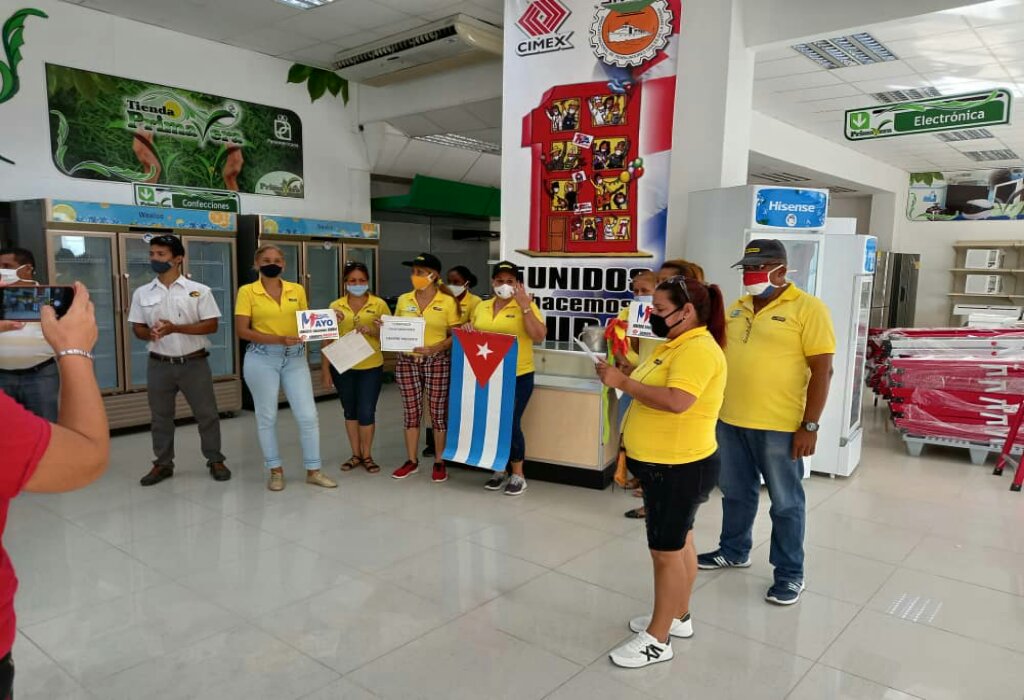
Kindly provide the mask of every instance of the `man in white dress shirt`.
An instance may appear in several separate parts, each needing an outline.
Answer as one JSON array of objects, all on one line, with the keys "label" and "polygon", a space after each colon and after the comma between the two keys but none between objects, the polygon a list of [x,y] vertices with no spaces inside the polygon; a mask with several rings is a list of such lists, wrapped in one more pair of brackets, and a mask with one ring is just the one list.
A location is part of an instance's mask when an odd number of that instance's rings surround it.
[{"label": "man in white dress shirt", "polygon": [[218,481],[228,481],[231,476],[221,452],[221,433],[211,370],[207,359],[209,342],[206,336],[216,332],[221,314],[209,288],[185,277],[181,271],[185,250],[180,239],[172,235],[160,235],[150,240],[150,264],[157,276],[152,282],[137,289],[133,296],[129,317],[135,336],[148,342],[149,358],[147,372],[148,397],[152,416],[151,432],[155,458],[152,469],[140,482],[144,486],[151,486],[173,476],[174,462],[175,401],[179,389],[189,404],[198,424],[202,449],[212,478]]}]

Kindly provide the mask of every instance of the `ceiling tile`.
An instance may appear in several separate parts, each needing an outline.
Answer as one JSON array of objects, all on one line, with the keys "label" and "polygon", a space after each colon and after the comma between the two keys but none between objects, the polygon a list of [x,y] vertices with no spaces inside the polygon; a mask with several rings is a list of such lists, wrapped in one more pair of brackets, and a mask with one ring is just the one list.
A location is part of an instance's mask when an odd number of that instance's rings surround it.
[{"label": "ceiling tile", "polygon": [[911,75],[915,71],[904,61],[900,60],[867,65],[835,69],[831,71],[834,76],[848,82],[854,82],[893,77]]},{"label": "ceiling tile", "polygon": [[957,14],[963,17],[973,26],[978,27],[1024,21],[1024,5],[1018,0],[995,0],[991,2],[986,2],[954,10],[949,10],[946,14]]},{"label": "ceiling tile", "polygon": [[866,93],[886,92],[896,90],[918,89],[931,85],[930,81],[922,76],[915,75],[909,75],[884,79],[862,81],[853,83],[853,85]]},{"label": "ceiling tile", "polygon": [[391,118],[387,120],[391,125],[411,137],[437,134],[445,132],[444,128],[439,124],[433,121],[421,114],[414,114],[398,117]]},{"label": "ceiling tile", "polygon": [[500,127],[502,123],[502,98],[493,98],[495,99],[486,100],[465,105],[462,108],[467,110],[479,118],[486,124]]},{"label": "ceiling tile", "polygon": [[831,86],[781,93],[783,96],[790,97],[794,100],[802,103],[837,98],[859,96],[863,102],[864,97],[862,92],[853,86],[846,84],[840,84]]},{"label": "ceiling tile", "polygon": [[318,42],[305,36],[275,28],[269,27],[260,29],[226,39],[226,43],[264,53],[272,55],[278,55],[310,47]]},{"label": "ceiling tile", "polygon": [[839,79],[832,76],[825,70],[820,70],[815,72],[757,81],[755,85],[755,93],[761,93],[782,92],[810,88],[842,84]]},{"label": "ceiling tile", "polygon": [[804,56],[795,55],[790,58],[768,61],[758,61],[755,65],[755,80],[762,80],[814,72],[822,69]]},{"label": "ceiling tile", "polygon": [[466,2],[449,3],[435,10],[422,12],[418,15],[430,20],[441,19],[454,14],[464,14],[499,26],[503,25],[503,13],[492,8],[466,1]]},{"label": "ceiling tile", "polygon": [[992,54],[987,51],[976,51],[972,52],[958,52],[954,53],[932,52],[927,56],[909,59],[906,62],[919,73],[932,73],[948,71],[954,71],[965,66],[979,66],[993,63]]},{"label": "ceiling tile", "polygon": [[468,111],[457,106],[443,109],[426,112],[423,116],[439,126],[441,130],[434,133],[458,133],[464,130],[485,128],[489,125]]},{"label": "ceiling tile", "polygon": [[386,37],[385,33],[371,30],[360,30],[360,31],[331,40],[330,43],[335,44],[342,50],[348,51],[364,45],[378,41]]},{"label": "ceiling tile", "polygon": [[375,0],[380,4],[404,13],[421,16],[425,13],[434,11],[452,4],[452,0]]},{"label": "ceiling tile", "polygon": [[977,28],[975,31],[986,45],[990,46],[1020,42],[1024,39],[1024,22],[1016,22],[1016,23],[996,25]]},{"label": "ceiling tile", "polygon": [[1013,62],[1024,61],[1024,41],[1020,41],[1012,44],[1003,44],[991,47],[991,52],[1000,62]]},{"label": "ceiling tile", "polygon": [[954,32],[933,36],[925,36],[895,41],[886,42],[887,46],[899,57],[904,60],[912,58],[937,54],[948,59],[955,59],[956,54],[962,51],[979,51],[985,48],[980,38],[969,28],[962,31]]},{"label": "ceiling tile", "polygon": [[963,17],[938,13],[894,21],[872,26],[866,29],[879,40],[887,43],[900,40],[933,37],[937,35],[968,30],[969,26]]},{"label": "ceiling tile", "polygon": [[329,43],[322,43],[284,55],[284,58],[309,65],[324,68],[330,68],[339,49],[337,45]]}]

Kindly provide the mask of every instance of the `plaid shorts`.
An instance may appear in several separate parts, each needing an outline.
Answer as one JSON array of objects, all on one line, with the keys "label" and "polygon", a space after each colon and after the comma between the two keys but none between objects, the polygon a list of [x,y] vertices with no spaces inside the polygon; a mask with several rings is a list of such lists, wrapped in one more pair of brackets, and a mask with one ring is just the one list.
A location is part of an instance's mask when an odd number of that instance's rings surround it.
[{"label": "plaid shorts", "polygon": [[421,358],[417,356],[404,354],[399,356],[395,373],[396,381],[401,391],[404,413],[404,425],[406,429],[421,427],[423,404],[423,389],[426,388],[432,425],[434,430],[442,432],[446,430],[450,381],[450,352],[446,351],[435,355]]}]

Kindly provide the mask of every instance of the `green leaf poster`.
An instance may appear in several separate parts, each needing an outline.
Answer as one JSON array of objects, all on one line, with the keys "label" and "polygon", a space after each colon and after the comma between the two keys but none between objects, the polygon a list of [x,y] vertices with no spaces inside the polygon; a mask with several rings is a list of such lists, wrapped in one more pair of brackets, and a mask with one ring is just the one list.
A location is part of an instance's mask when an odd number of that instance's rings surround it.
[{"label": "green leaf poster", "polygon": [[69,177],[116,182],[134,182],[227,190],[251,194],[300,198],[304,196],[302,126],[298,115],[289,110],[47,63],[46,69],[52,155],[55,166]]}]

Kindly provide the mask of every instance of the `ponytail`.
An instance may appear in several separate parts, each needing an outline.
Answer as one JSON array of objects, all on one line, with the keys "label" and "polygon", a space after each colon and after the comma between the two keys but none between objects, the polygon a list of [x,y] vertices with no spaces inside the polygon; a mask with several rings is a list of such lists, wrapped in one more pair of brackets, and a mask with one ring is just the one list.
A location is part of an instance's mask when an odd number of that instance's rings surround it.
[{"label": "ponytail", "polygon": [[680,308],[689,303],[694,307],[699,325],[704,325],[720,347],[726,348],[726,328],[724,300],[721,290],[717,285],[708,284],[691,277],[676,276],[659,284],[656,289],[666,292],[676,307]]},{"label": "ponytail", "polygon": [[725,311],[723,295],[718,285],[711,284],[706,286],[708,295],[708,316],[705,322],[709,331],[721,348],[725,348],[727,344]]}]

